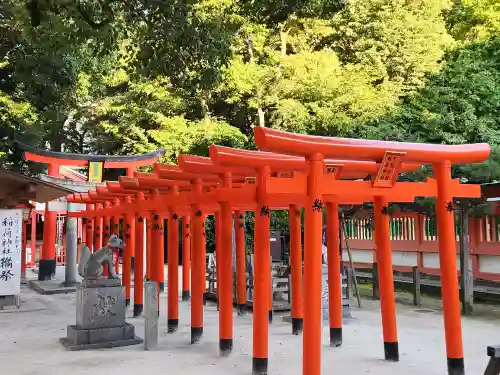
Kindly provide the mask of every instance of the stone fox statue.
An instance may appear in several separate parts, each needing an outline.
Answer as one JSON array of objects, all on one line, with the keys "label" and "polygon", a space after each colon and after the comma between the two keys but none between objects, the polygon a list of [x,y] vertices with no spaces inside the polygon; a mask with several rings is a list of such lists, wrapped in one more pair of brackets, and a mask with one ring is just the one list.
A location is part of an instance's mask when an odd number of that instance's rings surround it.
[{"label": "stone fox statue", "polygon": [[114,268],[114,249],[123,249],[123,242],[117,235],[112,235],[109,239],[107,245],[99,250],[92,254],[87,246],[83,246],[81,256],[80,263],[78,267],[78,274],[85,279],[95,279],[101,277],[103,274],[104,269],[103,265],[106,264],[108,265],[109,274],[108,278],[114,279],[118,278]]}]

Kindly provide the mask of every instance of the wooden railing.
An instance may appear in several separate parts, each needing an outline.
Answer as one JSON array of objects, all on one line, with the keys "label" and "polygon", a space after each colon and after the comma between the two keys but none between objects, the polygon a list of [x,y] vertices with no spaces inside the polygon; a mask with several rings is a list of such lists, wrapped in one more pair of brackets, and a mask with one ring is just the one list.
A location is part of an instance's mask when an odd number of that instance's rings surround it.
[{"label": "wooden railing", "polygon": [[[416,213],[392,215],[390,223],[391,248],[393,253],[393,269],[410,273],[416,265],[422,273],[439,274],[438,235],[436,217],[429,217]],[[499,231],[500,217],[494,216],[486,216],[482,218],[469,218],[469,229],[468,238],[469,250],[474,277],[482,279],[500,281],[500,252]],[[351,249],[355,266],[362,268],[371,268],[375,260],[375,250],[373,238],[373,228],[372,221],[366,218],[345,220],[345,236],[342,240],[344,252],[344,260],[348,260],[345,252],[347,240]],[[460,229],[457,219],[456,232],[457,269],[459,264],[459,245]]]}]

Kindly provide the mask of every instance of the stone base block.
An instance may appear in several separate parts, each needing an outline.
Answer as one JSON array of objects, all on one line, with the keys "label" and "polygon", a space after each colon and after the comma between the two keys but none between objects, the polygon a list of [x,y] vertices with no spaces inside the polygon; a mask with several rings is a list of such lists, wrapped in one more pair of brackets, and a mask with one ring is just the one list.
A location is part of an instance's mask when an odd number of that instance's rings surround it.
[{"label": "stone base block", "polygon": [[62,285],[60,280],[47,280],[43,281],[35,280],[31,280],[28,285],[32,289],[41,294],[49,295],[60,294],[75,293],[77,285],[66,286]]},{"label": "stone base block", "polygon": [[70,350],[84,350],[91,349],[108,348],[132,345],[140,344],[144,341],[140,338],[135,336],[135,330],[134,326],[126,322],[122,327],[116,327],[89,329],[83,329],[73,325],[68,326],[67,331],[67,337],[60,339],[61,344]]},{"label": "stone base block", "polygon": [[123,286],[87,287],[83,285],[77,288],[77,297],[76,326],[82,329],[91,329],[115,327],[122,327],[125,323],[125,291]]}]

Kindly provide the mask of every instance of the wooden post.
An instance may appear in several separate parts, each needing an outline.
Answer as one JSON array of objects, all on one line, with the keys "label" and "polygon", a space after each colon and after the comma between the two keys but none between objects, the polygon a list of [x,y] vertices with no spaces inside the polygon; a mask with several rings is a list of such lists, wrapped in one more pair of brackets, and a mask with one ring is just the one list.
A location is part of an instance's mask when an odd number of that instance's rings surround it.
[{"label": "wooden post", "polygon": [[220,311],[220,290],[221,280],[220,271],[221,255],[223,251],[222,248],[222,239],[223,235],[222,232],[221,217],[221,213],[219,212],[214,215],[215,217],[215,248],[216,246],[215,255],[216,270],[215,273],[215,284],[214,282],[216,288],[217,310]]},{"label": "wooden post", "polygon": [[[143,302],[144,270],[144,251],[145,229],[145,223],[144,219],[140,214],[136,214],[135,237],[134,266],[134,301],[133,316],[135,317],[141,315],[143,308]],[[138,201],[143,200],[145,195],[142,192],[138,194]]]},{"label": "wooden post", "polygon": [[[197,343],[201,340],[203,333],[203,301],[205,293],[206,283],[205,259],[204,222],[204,216],[197,205],[192,205],[191,225],[192,243],[192,263],[191,302],[191,344]],[[201,193],[202,189],[201,180],[196,180],[193,185],[193,192]]]},{"label": "wooden post", "polygon": [[463,198],[460,202],[460,223],[461,227],[460,240],[460,284],[461,290],[462,310],[463,316],[471,315],[473,311],[473,286],[472,265],[469,256],[469,244],[468,237],[469,229],[468,200]]},{"label": "wooden post", "polygon": [[253,294],[253,347],[252,370],[253,375],[267,375],[268,371],[268,357],[269,307],[270,303],[269,299],[270,271],[270,210],[266,203],[265,182],[270,173],[270,169],[266,166],[259,170],[257,187],[258,197],[258,207],[255,213],[254,238],[254,255],[253,276],[253,283],[254,289]]},{"label": "wooden post", "polygon": [[158,212],[154,212],[153,215],[152,227],[151,242],[151,280],[158,282],[159,292],[161,294],[164,290],[164,219],[162,215]]},{"label": "wooden post", "polygon": [[421,291],[420,284],[421,286],[420,279],[420,271],[418,266],[414,266],[413,269],[413,303],[416,307],[421,305]]},{"label": "wooden post", "polygon": [[300,211],[296,205],[290,205],[289,210],[290,240],[290,257],[291,279],[291,285],[289,287],[293,293],[291,297],[292,334],[297,335],[303,330],[303,295],[302,288],[303,284],[302,277],[302,261],[301,238],[301,216]]},{"label": "wooden post", "polygon": [[[103,221],[103,230],[102,243],[102,247],[106,246],[109,240],[110,234],[111,217],[109,216],[104,216]],[[112,207],[110,202],[105,202],[104,207],[104,209],[108,209]],[[96,251],[100,249],[95,250]]]},{"label": "wooden post", "polygon": [[[43,240],[39,263],[38,281],[50,280],[55,276],[56,268],[56,247],[57,225],[57,213],[49,210],[49,202],[45,203],[44,223]],[[59,164],[49,163],[48,166],[48,176],[59,177]]]},{"label": "wooden post", "polygon": [[322,246],[322,231],[323,209],[322,191],[324,162],[322,154],[315,154],[308,157],[307,162],[309,173],[307,179],[307,196],[305,200],[305,233],[304,246],[306,250],[304,254],[304,296],[304,317],[303,340],[303,375],[321,375],[321,360],[322,342],[321,338],[322,328]]},{"label": "wooden post", "polygon": [[[110,237],[110,230],[111,220],[110,216],[106,216],[109,214],[105,214],[107,215],[103,217],[103,228],[102,243],[102,247],[106,247]],[[103,275],[106,276],[108,275],[108,265],[104,263],[103,268]],[[104,208],[105,210],[111,208],[111,203],[107,200],[104,204]],[[96,251],[100,249],[100,248],[96,250],[94,251]]]},{"label": "wooden post", "polygon": [[341,279],[339,239],[338,233],[340,228],[339,221],[338,203],[329,202],[326,204],[327,222],[327,235],[326,233],[327,247],[328,277],[328,292],[329,312],[330,346],[334,347],[338,347],[342,345],[342,296],[341,287],[342,283]]},{"label": "wooden post", "polygon": [[376,237],[376,255],[379,275],[380,299],[384,345],[385,359],[389,361],[399,361],[399,353],[397,333],[394,287],[390,241],[390,219],[388,213],[388,202],[386,197],[376,196],[374,200],[374,213]]},{"label": "wooden post", "polygon": [[237,307],[238,315],[246,315],[246,264],[245,241],[244,216],[244,211],[235,211],[235,221],[234,219],[236,250],[236,287]]},{"label": "wooden post", "polygon": [[[220,242],[221,246],[220,250],[223,251],[219,255],[219,274],[220,280],[217,280],[220,300],[219,327],[219,348],[221,356],[227,356],[232,352],[233,346],[233,296],[232,292],[233,282],[233,272],[232,247],[233,243],[232,232],[233,224],[231,203],[225,201],[220,203],[221,210],[220,213],[220,219],[221,237]],[[222,184],[223,188],[230,189],[232,185],[232,176],[229,172],[224,174]]]},{"label": "wooden post", "polygon": [[[168,294],[167,298],[168,302],[167,313],[167,328],[169,333],[176,332],[178,328],[179,320],[178,293],[179,295],[179,277],[178,273],[179,265],[179,224],[178,215],[173,211],[168,220],[168,251],[167,255],[168,259]],[[173,186],[171,193],[178,194],[178,186]]]},{"label": "wooden post", "polygon": [[[95,252],[100,249],[101,249],[102,245],[103,231],[103,226],[104,224],[103,219],[100,215],[99,217],[95,217],[94,221],[95,223],[94,244],[93,248],[93,252]],[[95,208],[97,210],[102,208],[102,204],[97,204],[96,203]]]},{"label": "wooden post", "polygon": [[190,215],[185,215],[182,220],[183,228],[183,237],[182,244],[183,252],[182,256],[183,266],[183,274],[182,278],[183,282],[182,297],[182,301],[188,301],[190,298],[190,279],[191,257],[191,246],[190,223]]},{"label": "wooden post", "polygon": [[[85,221],[85,242],[87,247],[89,248],[90,252],[93,252],[94,239],[93,238],[94,226],[93,219],[89,217]],[[91,204],[87,204],[86,207],[87,207],[87,211],[89,211],[93,210],[93,205]]]},{"label": "wooden post", "polygon": [[201,288],[203,293],[202,296],[203,306],[206,306],[207,299],[206,298],[207,287],[206,285],[207,271],[207,267],[206,244],[206,223],[207,215],[203,213],[202,218],[202,237],[203,239],[201,245],[200,250],[202,254],[202,266],[200,278],[202,282]]},{"label": "wooden post", "polygon": [[[135,244],[135,218],[131,213],[127,213],[124,218],[124,243],[125,247],[123,255],[123,266],[122,277],[123,283],[125,287],[126,302],[126,306],[130,306],[131,292],[131,264],[132,254],[134,254]],[[130,196],[127,196],[125,202],[130,204],[132,202]]]},{"label": "wooden post", "polygon": [[269,306],[268,319],[270,324],[272,324],[273,320],[273,313],[274,289],[274,283],[272,275],[273,275],[272,258],[272,256],[270,256],[270,282],[269,286],[270,286],[269,292],[270,292],[269,302]]},{"label": "wooden post", "polygon": [[[111,228],[110,233],[119,237],[120,235],[120,216],[116,215],[112,217],[111,224]],[[119,253],[117,249],[114,254],[115,256],[115,271],[118,276],[119,273]],[[120,200],[116,199],[113,202],[113,207],[119,206],[120,204]]]},{"label": "wooden post", "polygon": [[151,254],[152,248],[152,215],[148,212],[145,217],[146,221],[145,220],[146,232],[146,280],[152,280],[152,252]]},{"label": "wooden post", "polygon": [[48,201],[45,205],[44,221],[43,244],[42,242],[41,256],[39,262],[39,268],[38,279],[39,281],[50,280],[55,276],[56,264],[56,250],[55,246],[56,238],[57,214],[49,210],[49,205]]},{"label": "wooden post", "polygon": [[449,375],[464,375],[464,366],[463,349],[459,293],[456,262],[456,243],[454,213],[454,206],[452,193],[451,164],[449,161],[443,161],[434,165],[434,174],[437,180],[438,188],[438,195],[436,201],[436,205],[440,268],[440,272],[442,287],[442,296],[446,346],[448,371]]},{"label": "wooden post", "polygon": [[37,246],[36,245],[36,238],[37,230],[36,232],[37,218],[37,214],[35,210],[34,209],[31,213],[31,237],[30,242],[31,254],[30,259],[29,266],[32,267],[35,265],[36,253]]}]

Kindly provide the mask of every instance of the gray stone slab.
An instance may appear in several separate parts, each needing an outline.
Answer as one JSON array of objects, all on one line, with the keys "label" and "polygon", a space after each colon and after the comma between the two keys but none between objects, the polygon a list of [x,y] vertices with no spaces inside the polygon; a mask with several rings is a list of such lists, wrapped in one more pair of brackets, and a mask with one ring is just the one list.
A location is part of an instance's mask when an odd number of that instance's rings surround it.
[{"label": "gray stone slab", "polygon": [[145,324],[144,345],[144,349],[147,350],[154,348],[158,346],[159,324],[159,318],[158,314],[159,310],[158,299],[158,287],[156,282],[152,281],[147,281],[144,286],[145,290],[145,303],[144,318]]},{"label": "gray stone slab", "polygon": [[62,339],[67,345],[76,346],[89,345],[107,343],[123,342],[124,341],[138,339],[135,335],[135,330],[134,326],[126,322],[123,326],[117,327],[100,328],[92,329],[84,329],[80,328],[75,325],[71,325],[67,327],[67,338]]},{"label": "gray stone slab", "polygon": [[131,339],[135,338],[135,328],[133,325],[126,323],[123,327],[123,338],[126,339]]},{"label": "gray stone slab", "polygon": [[67,338],[60,338],[59,340],[61,344],[69,350],[74,351],[109,348],[120,347],[142,344],[143,340],[138,337],[133,339],[123,340],[112,342],[105,342],[90,344],[75,345],[69,342]]},{"label": "gray stone slab", "polygon": [[125,325],[125,295],[123,286],[114,287],[86,288],[80,285],[77,289],[76,325],[80,328],[84,329],[118,327]]},{"label": "gray stone slab", "polygon": [[73,285],[67,286],[62,285],[60,280],[47,280],[43,281],[35,280],[30,280],[29,283],[29,287],[39,293],[47,295],[62,294],[72,293],[76,292],[77,285]]},{"label": "gray stone slab", "polygon": [[90,343],[90,334],[89,330],[78,329],[78,327],[74,325],[68,325],[67,330],[67,338],[66,336],[67,341],[75,345],[80,344],[85,344]]},{"label": "gray stone slab", "polygon": [[110,327],[106,328],[101,328],[93,329],[89,330],[89,343],[91,344],[105,342],[113,342],[120,341],[124,339],[124,331],[123,327]]}]

